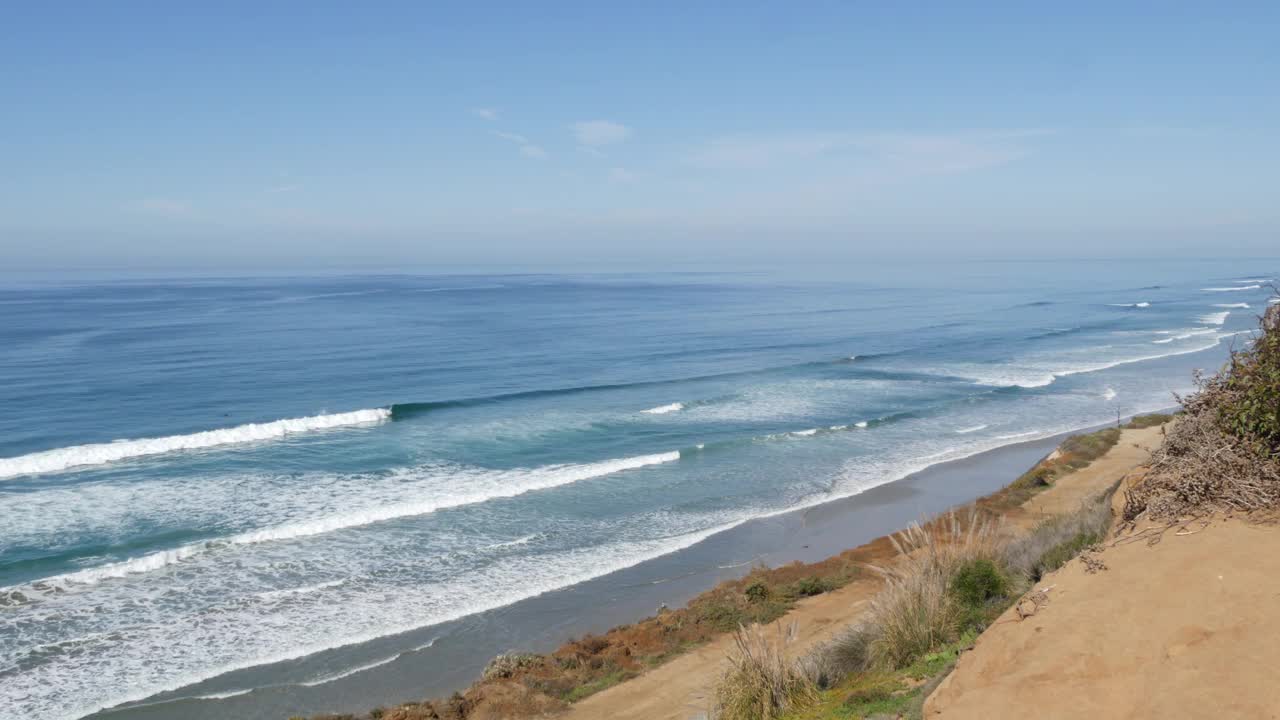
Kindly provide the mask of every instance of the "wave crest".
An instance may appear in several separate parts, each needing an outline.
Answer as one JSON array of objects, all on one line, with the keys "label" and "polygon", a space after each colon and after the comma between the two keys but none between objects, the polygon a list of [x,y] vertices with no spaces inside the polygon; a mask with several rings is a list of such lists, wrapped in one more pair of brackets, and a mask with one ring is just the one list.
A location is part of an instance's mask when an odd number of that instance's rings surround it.
[{"label": "wave crest", "polygon": [[327,414],[262,423],[251,423],[234,427],[180,435],[74,446],[38,452],[10,458],[0,458],[0,478],[55,472],[77,467],[95,466],[140,457],[190,450],[278,439],[293,434],[333,428],[379,423],[390,418],[391,412],[383,407],[335,414]]}]

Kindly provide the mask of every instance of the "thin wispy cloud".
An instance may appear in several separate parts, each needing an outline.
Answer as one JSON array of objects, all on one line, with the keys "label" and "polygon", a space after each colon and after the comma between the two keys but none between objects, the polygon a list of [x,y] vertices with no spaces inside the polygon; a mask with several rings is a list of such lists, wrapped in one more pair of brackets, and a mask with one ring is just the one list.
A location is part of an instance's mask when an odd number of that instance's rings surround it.
[{"label": "thin wispy cloud", "polygon": [[499,113],[496,109],[488,108],[474,108],[470,111],[473,115],[487,121],[496,121],[499,117]]},{"label": "thin wispy cloud", "polygon": [[595,148],[620,143],[628,139],[632,134],[631,128],[615,122],[604,120],[593,120],[573,123],[570,128],[578,145],[588,148]]},{"label": "thin wispy cloud", "polygon": [[531,142],[528,138],[520,134],[502,131],[492,131],[493,135],[504,140],[515,144],[519,146],[519,151],[522,156],[533,159],[545,159],[550,155],[540,146]]},{"label": "thin wispy cloud", "polygon": [[628,183],[635,180],[635,174],[622,167],[615,167],[610,169],[608,176],[609,181],[613,183]]}]

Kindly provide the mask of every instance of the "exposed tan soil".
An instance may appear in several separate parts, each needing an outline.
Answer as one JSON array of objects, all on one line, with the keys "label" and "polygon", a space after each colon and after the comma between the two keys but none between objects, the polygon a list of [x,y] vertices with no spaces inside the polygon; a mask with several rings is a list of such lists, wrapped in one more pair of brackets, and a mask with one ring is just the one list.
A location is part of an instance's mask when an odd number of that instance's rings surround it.
[{"label": "exposed tan soil", "polygon": [[1164,532],[1155,546],[1142,539],[1109,547],[1097,556],[1107,569],[1092,572],[1078,559],[1044,578],[1039,586],[1048,600],[1024,620],[1012,608],[987,630],[925,704],[926,717],[990,719],[1007,718],[1280,718],[1280,684],[1275,681],[1280,651],[1280,526],[1238,518],[1225,520],[1219,517],[1181,532],[1176,527]]}]

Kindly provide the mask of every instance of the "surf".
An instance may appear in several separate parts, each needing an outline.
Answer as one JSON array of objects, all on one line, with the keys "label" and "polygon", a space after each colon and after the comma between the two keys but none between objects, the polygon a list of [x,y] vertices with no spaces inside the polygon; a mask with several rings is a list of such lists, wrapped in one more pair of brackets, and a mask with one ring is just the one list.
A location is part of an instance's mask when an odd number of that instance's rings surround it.
[{"label": "surf", "polygon": [[0,458],[0,479],[39,474],[103,465],[133,459],[190,450],[196,450],[281,439],[291,435],[338,428],[378,424],[391,418],[391,412],[383,407],[335,414],[326,414],[261,423],[251,423],[229,428],[205,431],[190,434],[82,445],[48,450],[10,458]]}]

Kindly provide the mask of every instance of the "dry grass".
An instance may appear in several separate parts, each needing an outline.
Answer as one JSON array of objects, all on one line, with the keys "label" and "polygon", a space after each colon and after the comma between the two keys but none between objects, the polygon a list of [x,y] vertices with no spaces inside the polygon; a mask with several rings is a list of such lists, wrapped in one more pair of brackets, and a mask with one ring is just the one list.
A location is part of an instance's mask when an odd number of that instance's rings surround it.
[{"label": "dry grass", "polygon": [[1181,518],[1201,516],[1217,511],[1253,511],[1280,507],[1280,306],[1272,306],[1262,320],[1262,335],[1248,351],[1233,351],[1231,361],[1221,373],[1208,378],[1197,377],[1199,391],[1183,400],[1184,414],[1166,435],[1165,443],[1153,454],[1150,471],[1143,482],[1126,492],[1123,519],[1131,525],[1140,518],[1172,522]]},{"label": "dry grass", "polygon": [[1000,558],[997,525],[972,512],[964,522],[954,514],[929,529],[915,523],[893,538],[902,556],[897,566],[885,570],[886,588],[871,603],[868,626],[871,630],[867,645],[867,663],[872,666],[900,668],[958,636],[964,609],[949,590],[961,569],[978,561],[996,562]]},{"label": "dry grass", "polygon": [[1085,501],[1073,512],[1048,518],[1029,533],[1011,541],[1003,548],[1002,557],[1005,568],[1030,582],[1036,582],[1044,575],[1060,567],[1085,548],[1102,541],[1108,532],[1112,519],[1111,498],[1117,486],[1112,486],[1109,490]]},{"label": "dry grass", "polygon": [[794,642],[797,627],[793,624],[784,629],[779,623],[772,634],[761,626],[741,627],[734,634],[735,648],[730,657],[731,666],[717,687],[714,717],[720,720],[773,720],[782,716],[787,710],[814,702],[818,696],[817,688],[799,665],[786,657],[785,646]]}]

